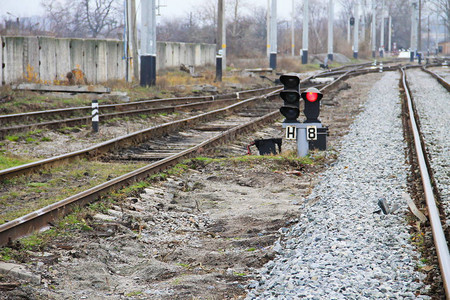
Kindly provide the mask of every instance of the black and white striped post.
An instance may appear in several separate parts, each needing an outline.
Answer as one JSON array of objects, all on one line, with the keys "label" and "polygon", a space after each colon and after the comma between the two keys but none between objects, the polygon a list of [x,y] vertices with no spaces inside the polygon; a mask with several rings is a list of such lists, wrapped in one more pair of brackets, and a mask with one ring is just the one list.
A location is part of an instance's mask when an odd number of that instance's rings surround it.
[{"label": "black and white striped post", "polygon": [[99,130],[99,113],[98,104],[98,100],[92,100],[92,124],[93,132],[98,132]]}]

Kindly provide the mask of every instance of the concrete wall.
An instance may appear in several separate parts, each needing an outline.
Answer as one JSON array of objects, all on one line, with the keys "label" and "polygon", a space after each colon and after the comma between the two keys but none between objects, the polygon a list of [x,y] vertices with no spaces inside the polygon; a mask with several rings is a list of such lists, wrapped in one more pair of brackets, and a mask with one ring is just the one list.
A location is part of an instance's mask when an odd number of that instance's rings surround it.
[{"label": "concrete wall", "polygon": [[[123,42],[118,40],[72,39],[44,37],[0,37],[1,41],[0,54],[0,85],[23,81],[49,83],[55,83],[66,80],[66,74],[76,68],[81,69],[90,83],[98,83],[110,80],[125,80],[126,64],[124,58],[124,51]],[[215,44],[196,44],[165,42],[157,42],[157,70],[173,67],[178,67],[182,64],[187,65],[201,66],[215,64]]]}]

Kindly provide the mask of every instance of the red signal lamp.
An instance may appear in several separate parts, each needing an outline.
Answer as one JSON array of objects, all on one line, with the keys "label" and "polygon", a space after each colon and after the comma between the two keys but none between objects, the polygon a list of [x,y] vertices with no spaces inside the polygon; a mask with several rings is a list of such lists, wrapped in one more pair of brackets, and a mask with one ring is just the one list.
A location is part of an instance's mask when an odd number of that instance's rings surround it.
[{"label": "red signal lamp", "polygon": [[313,92],[307,92],[306,95],[306,100],[308,100],[310,102],[315,102],[318,98],[318,94]]},{"label": "red signal lamp", "polygon": [[322,99],[323,95],[317,88],[308,88],[307,90],[302,93],[301,92],[301,97],[305,100],[312,103],[318,101],[319,101]]}]

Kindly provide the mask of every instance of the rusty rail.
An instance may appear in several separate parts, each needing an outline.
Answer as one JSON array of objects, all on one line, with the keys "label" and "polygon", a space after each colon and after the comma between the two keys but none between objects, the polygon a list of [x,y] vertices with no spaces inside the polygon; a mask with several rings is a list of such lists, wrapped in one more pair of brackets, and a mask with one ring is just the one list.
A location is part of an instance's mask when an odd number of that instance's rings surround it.
[{"label": "rusty rail", "polygon": [[421,141],[421,136],[419,131],[419,127],[416,120],[413,108],[413,103],[407,82],[406,71],[402,68],[401,70],[402,74],[401,82],[407,99],[408,112],[414,139],[414,144],[418,161],[426,201],[435,245],[440,267],[443,284],[448,298],[450,298],[450,256],[448,247],[435,199],[429,171],[427,166],[425,154]]},{"label": "rusty rail", "polygon": [[206,150],[218,144],[233,140],[238,135],[255,129],[265,123],[271,122],[279,117],[279,112],[275,111],[247,123],[228,130],[195,146],[176,154],[111,180],[38,210],[4,224],[0,225],[0,246],[6,245],[10,241],[26,235],[48,226],[48,223],[58,217],[68,214],[76,206],[81,206],[96,200],[102,195],[111,190],[118,189],[132,182],[142,180],[151,175],[162,171],[186,158],[196,154],[201,149]]}]

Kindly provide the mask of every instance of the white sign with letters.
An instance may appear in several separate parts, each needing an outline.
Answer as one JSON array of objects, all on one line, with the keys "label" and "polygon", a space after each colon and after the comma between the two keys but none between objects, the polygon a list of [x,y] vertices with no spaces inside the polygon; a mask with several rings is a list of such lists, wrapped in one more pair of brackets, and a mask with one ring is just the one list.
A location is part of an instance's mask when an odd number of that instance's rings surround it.
[{"label": "white sign with letters", "polygon": [[306,129],[306,136],[307,140],[317,140],[317,127],[315,126],[307,126]]},{"label": "white sign with letters", "polygon": [[295,126],[286,126],[286,136],[285,136],[287,140],[294,140],[296,139],[296,135],[297,131]]}]

